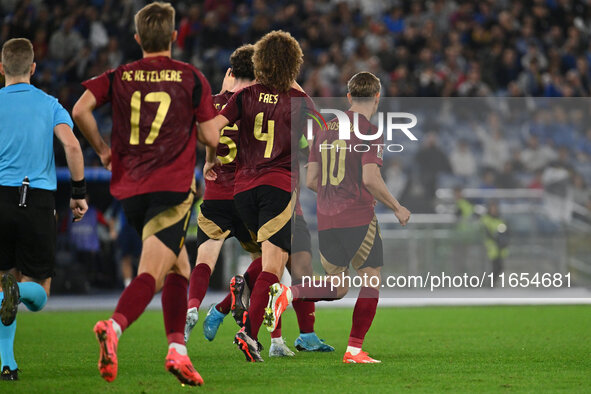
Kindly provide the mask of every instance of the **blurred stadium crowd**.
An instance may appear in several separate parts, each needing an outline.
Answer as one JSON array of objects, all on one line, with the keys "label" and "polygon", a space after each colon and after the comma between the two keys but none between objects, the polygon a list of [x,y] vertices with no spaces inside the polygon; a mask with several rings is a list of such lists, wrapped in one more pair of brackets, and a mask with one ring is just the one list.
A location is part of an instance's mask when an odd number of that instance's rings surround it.
[{"label": "blurred stadium crowd", "polygon": [[[252,43],[271,29],[281,29],[291,32],[301,44],[306,58],[298,81],[311,97],[343,96],[346,92],[346,81],[355,73],[362,70],[372,71],[382,80],[384,97],[590,97],[591,90],[591,7],[584,0],[487,0],[433,1],[367,0],[202,0],[198,1],[171,1],[175,7],[179,35],[173,51],[174,57],[192,63],[201,69],[210,82],[214,92],[219,90],[232,50],[244,43]],[[416,212],[428,212],[434,209],[435,190],[439,187],[465,186],[491,188],[547,188],[556,183],[556,169],[563,170],[560,180],[568,190],[568,196],[583,206],[591,207],[588,184],[591,180],[591,128],[587,118],[591,111],[572,112],[561,108],[552,111],[540,110],[533,113],[526,129],[508,130],[494,113],[485,118],[482,124],[462,133],[434,128],[421,133],[420,146],[401,157],[387,156],[384,174],[392,191]],[[27,37],[34,43],[37,71],[32,83],[56,96],[69,111],[82,92],[81,81],[142,56],[133,38],[133,15],[147,2],[140,0],[0,0],[0,44],[12,37]],[[100,130],[107,136],[111,127],[108,108],[103,108],[98,117]],[[101,165],[91,148],[83,145],[87,166]],[[66,159],[58,154],[57,165],[64,165]],[[97,201],[98,205],[106,208],[104,201]]]}]

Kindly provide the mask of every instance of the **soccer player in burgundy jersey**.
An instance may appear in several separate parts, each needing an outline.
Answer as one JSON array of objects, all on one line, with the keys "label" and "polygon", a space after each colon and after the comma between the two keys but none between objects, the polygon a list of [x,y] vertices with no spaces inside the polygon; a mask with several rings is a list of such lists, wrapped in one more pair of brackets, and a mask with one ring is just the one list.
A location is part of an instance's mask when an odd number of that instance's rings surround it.
[{"label": "soccer player in burgundy jersey", "polygon": [[[250,293],[261,271],[261,259],[259,258],[251,263],[244,275],[237,275],[233,277],[230,286],[230,291],[222,301],[210,308],[203,324],[204,335],[210,342],[214,339],[220,324],[230,311],[240,327],[244,326],[244,314],[248,309]],[[286,266],[291,276],[292,284],[299,284],[303,276],[313,276],[311,244],[311,237],[298,199],[296,203],[291,255]],[[314,330],[315,316],[315,303],[307,301],[294,301],[293,306],[297,317],[300,334],[293,344],[300,351],[325,352],[335,351],[333,347],[327,344],[317,336]],[[282,357],[295,355],[286,344],[282,336],[280,319],[276,328],[271,334],[271,345],[268,352],[271,357]],[[303,135],[300,144],[301,152],[305,153],[308,158],[308,142]],[[188,312],[187,321],[187,326],[191,317],[191,312]],[[193,280],[194,270],[191,280],[191,287]]]},{"label": "soccer player in burgundy jersey", "polygon": [[[213,121],[219,130],[240,120],[239,145],[234,192],[234,200],[239,213],[247,226],[257,237],[262,249],[262,270],[251,293],[247,322],[235,337],[235,342],[245,354],[248,361],[262,361],[258,336],[268,298],[269,287],[282,276],[291,248],[291,221],[294,211],[297,193],[292,190],[292,151],[297,151],[298,143],[302,134],[292,135],[292,117],[291,98],[308,96],[292,87],[304,58],[299,44],[289,33],[274,31],[267,34],[256,43],[253,59],[257,83],[234,94],[227,105]],[[215,165],[206,163],[204,173],[206,179],[216,179]],[[213,149],[207,148],[207,157],[211,160],[216,153]]]},{"label": "soccer player in burgundy jersey", "polygon": [[[190,267],[184,241],[195,189],[194,173],[197,138],[215,150],[218,144],[219,132],[210,120],[216,115],[209,83],[195,67],[171,59],[171,46],[177,35],[174,29],[174,8],[168,3],[155,2],[144,7],[135,16],[136,40],[143,50],[143,59],[118,67],[83,83],[87,89],[75,105],[73,115],[80,129],[97,153],[105,167],[112,170],[111,194],[122,201],[125,213],[130,223],[142,237],[142,249],[137,276],[123,292],[111,319],[97,322],[94,329],[100,348],[98,367],[102,377],[110,382],[117,378],[117,345],[120,334],[140,316],[156,292],[162,289],[162,304],[166,334],[170,346],[164,366],[184,384],[199,385],[204,382],[188,358],[183,335],[187,306],[186,296]],[[110,148],[102,138],[92,113],[93,109],[108,102],[112,103],[113,124]]]},{"label": "soccer player in burgundy jersey", "polygon": [[[339,139],[339,124],[336,118],[328,122],[326,130],[316,130],[310,153],[307,178],[307,186],[318,193],[317,210],[321,262],[328,275],[327,281],[321,281],[318,287],[298,285],[289,288],[279,283],[272,285],[271,300],[272,317],[269,322],[271,329],[291,300],[332,300],[342,298],[348,292],[347,281],[339,281],[342,286],[333,288],[329,276],[349,276],[349,265],[353,266],[359,275],[367,279],[360,291],[353,313],[353,322],[347,350],[342,361],[346,363],[379,363],[360,349],[375,315],[379,296],[380,274],[383,263],[382,241],[374,210],[375,198],[392,210],[402,225],[406,225],[411,213],[390,194],[381,176],[380,170],[383,154],[383,141],[373,141],[370,145],[352,133],[350,140]],[[348,97],[351,107],[347,114],[353,126],[357,117],[358,130],[364,135],[375,135],[377,129],[368,121],[377,110],[381,88],[379,79],[369,72],[362,72],[353,76],[348,83]],[[364,145],[370,148],[350,149],[357,145]]]},{"label": "soccer player in burgundy jersey", "polygon": [[[225,239],[232,236],[236,237],[246,251],[252,254],[253,262],[239,284],[236,277],[230,282],[233,294],[238,286],[244,286],[244,278],[256,278],[261,271],[260,247],[242,221],[234,205],[234,187],[239,127],[239,121],[223,128],[220,134],[220,140],[216,154],[221,164],[216,170],[217,176],[215,180],[205,180],[205,192],[198,219],[198,231],[197,240],[198,246],[197,261],[190,279],[188,308],[185,329],[185,341],[188,341],[190,334],[198,319],[198,310],[208,288],[210,276],[215,266]],[[255,83],[253,61],[254,45],[244,45],[234,51],[230,58],[231,67],[224,81],[224,86],[232,83],[229,90],[214,96],[213,101],[216,108],[220,110],[225,106],[234,93]],[[204,326],[204,334],[209,341],[213,339],[221,321],[229,311],[231,298],[217,308],[210,308]]]}]

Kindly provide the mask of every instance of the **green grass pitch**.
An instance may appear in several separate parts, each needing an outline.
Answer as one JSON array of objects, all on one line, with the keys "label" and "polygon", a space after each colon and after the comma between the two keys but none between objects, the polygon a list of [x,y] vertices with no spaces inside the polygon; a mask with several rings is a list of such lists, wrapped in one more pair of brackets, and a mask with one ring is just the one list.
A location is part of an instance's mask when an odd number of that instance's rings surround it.
[{"label": "green grass pitch", "polygon": [[[364,348],[374,357],[383,361],[378,365],[347,365],[341,363],[351,323],[352,309],[317,309],[316,330],[337,352],[324,354],[300,353],[289,359],[272,359],[268,357],[269,335],[261,331],[265,363],[250,364],[231,342],[236,329],[235,323],[228,316],[214,342],[207,342],[202,335],[202,315],[188,347],[191,358],[206,382],[202,388],[182,387],[175,378],[164,370],[164,359],[167,349],[161,314],[157,312],[147,312],[125,333],[119,344],[119,376],[113,384],[106,383],[99,377],[96,367],[98,348],[91,329],[96,321],[109,315],[105,312],[59,312],[23,313],[19,315],[15,349],[21,372],[19,382],[0,382],[0,393],[24,392],[131,393],[218,392],[264,392],[269,393],[314,392],[338,393],[353,392],[560,392],[589,392],[591,385],[591,306],[535,306],[529,307],[459,307],[379,308],[373,326],[367,336]],[[295,313],[291,309],[286,312],[283,324],[283,335],[292,349],[297,333]]]}]

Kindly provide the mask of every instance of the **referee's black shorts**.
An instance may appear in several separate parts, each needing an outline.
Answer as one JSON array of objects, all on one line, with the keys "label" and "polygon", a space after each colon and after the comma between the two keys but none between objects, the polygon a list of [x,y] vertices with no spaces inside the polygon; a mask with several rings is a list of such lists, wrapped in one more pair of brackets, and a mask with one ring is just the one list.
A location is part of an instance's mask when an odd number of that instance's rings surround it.
[{"label": "referee's black shorts", "polygon": [[56,229],[55,202],[54,192],[41,189],[30,189],[26,208],[19,207],[19,188],[0,186],[0,271],[5,271],[15,268],[24,275],[40,281],[55,276]]}]

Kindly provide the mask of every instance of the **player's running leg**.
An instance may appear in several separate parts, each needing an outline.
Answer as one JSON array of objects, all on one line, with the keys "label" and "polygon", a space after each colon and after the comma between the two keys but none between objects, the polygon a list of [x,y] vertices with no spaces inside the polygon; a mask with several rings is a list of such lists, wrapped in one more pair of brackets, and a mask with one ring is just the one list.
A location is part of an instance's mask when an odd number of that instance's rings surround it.
[{"label": "player's running leg", "polygon": [[[262,269],[262,261],[261,257],[256,257],[249,266],[242,277],[244,286],[241,285],[241,279],[235,280],[233,286],[231,282],[230,290],[224,299],[210,309],[204,321],[204,334],[209,341],[213,340],[221,323],[227,314],[231,312],[234,319],[239,326],[243,327],[244,323],[245,313],[248,309],[251,291]],[[240,301],[241,305],[237,305],[236,301]]]},{"label": "player's running leg", "polygon": [[190,335],[198,320],[198,311],[202,301],[208,289],[210,277],[219,256],[224,240],[224,239],[209,239],[198,246],[197,261],[190,278],[189,293],[188,309],[186,313],[186,322],[184,332],[185,342],[188,342]]},{"label": "player's running leg", "polygon": [[194,386],[203,384],[203,379],[195,369],[192,364],[187,354],[184,337],[184,331],[187,307],[187,290],[188,282],[187,278],[190,272],[190,267],[186,248],[183,247],[172,272],[167,275],[164,284],[162,292],[162,306],[166,333],[169,346],[168,353],[166,357],[165,368],[174,375],[182,384],[186,384]]},{"label": "player's running leg", "polygon": [[119,337],[143,312],[153,297],[156,291],[162,288],[164,278],[174,264],[177,258],[174,252],[170,249],[154,234],[144,240],[138,271],[138,275],[122,293],[115,310],[110,319],[97,322],[94,329],[99,345],[100,353],[98,365],[100,374],[106,381],[111,382],[116,378],[118,369],[117,348]]},{"label": "player's running leg", "polygon": [[269,357],[290,357],[295,356],[295,353],[288,347],[283,338],[281,332],[281,319],[280,317],[276,328],[271,334],[271,345],[269,349]]},{"label": "player's running leg", "polygon": [[[313,285],[310,283],[304,283],[288,287],[280,283],[274,283],[269,290],[269,295],[268,304],[265,310],[265,318],[264,323],[269,332],[273,332],[280,317],[293,300],[310,302],[325,301],[332,301],[344,297],[348,291],[348,287],[346,282],[342,280],[333,281],[329,275]],[[348,269],[340,274],[335,276],[347,275]]]},{"label": "player's running leg", "polygon": [[269,299],[269,290],[270,286],[279,281],[279,277],[283,275],[283,270],[287,261],[288,256],[288,252],[266,240],[262,244],[262,272],[258,277],[252,292],[250,300],[250,304],[246,326],[247,330],[240,330],[248,336],[252,343],[245,341],[237,335],[235,339],[240,348],[251,361],[256,361],[258,357],[262,361],[260,357],[260,353],[253,347],[253,343],[258,341],[258,333],[263,321],[265,313],[265,309]]},{"label": "player's running leg", "polygon": [[18,371],[13,352],[13,346],[16,329],[16,318],[18,303],[22,301],[28,309],[34,312],[40,311],[46,304],[51,281],[51,277],[41,281],[42,284],[34,282],[33,279],[26,276],[19,275],[23,282],[17,283],[17,279],[12,274],[3,274],[1,280],[2,288],[5,289],[0,295],[0,299],[2,299],[2,306],[0,309],[0,314],[2,322],[0,326],[0,358],[2,361],[2,371],[0,375],[0,380],[18,380]]},{"label": "player's running leg", "polygon": [[370,278],[377,277],[377,281],[367,281],[373,284],[377,283],[377,287],[362,287],[358,296],[353,313],[353,321],[348,343],[347,349],[343,358],[343,363],[380,363],[381,361],[371,358],[367,352],[362,351],[362,346],[365,336],[373,321],[376,311],[379,298],[379,284],[381,268],[366,267],[358,270],[359,276]]},{"label": "player's running leg", "polygon": [[1,307],[0,312],[1,319],[0,328],[0,359],[2,363],[2,368],[0,376],[0,380],[18,380],[18,371],[13,349],[16,330],[16,318],[19,300],[19,288],[16,279],[12,275],[7,273],[2,275],[1,280],[2,292],[0,292]]},{"label": "player's running leg", "polygon": [[[289,265],[292,282],[292,286],[300,285],[303,277],[312,278],[314,274],[311,261],[312,260],[311,249],[311,237],[305,220],[302,215],[297,215],[295,223],[295,231],[292,244],[292,252]],[[300,334],[295,340],[294,345],[298,351],[329,352],[334,351],[333,347],[327,344],[317,336],[314,331],[315,315],[315,303],[295,299],[292,304],[297,318]]]}]

